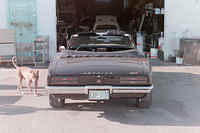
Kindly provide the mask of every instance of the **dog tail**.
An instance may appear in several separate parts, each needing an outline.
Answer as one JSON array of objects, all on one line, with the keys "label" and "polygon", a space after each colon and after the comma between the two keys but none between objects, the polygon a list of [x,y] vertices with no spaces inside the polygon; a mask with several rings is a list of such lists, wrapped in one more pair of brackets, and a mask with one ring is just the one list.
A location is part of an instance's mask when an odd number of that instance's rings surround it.
[{"label": "dog tail", "polygon": [[13,56],[12,58],[12,62],[15,68],[17,68],[16,60],[16,56]]}]

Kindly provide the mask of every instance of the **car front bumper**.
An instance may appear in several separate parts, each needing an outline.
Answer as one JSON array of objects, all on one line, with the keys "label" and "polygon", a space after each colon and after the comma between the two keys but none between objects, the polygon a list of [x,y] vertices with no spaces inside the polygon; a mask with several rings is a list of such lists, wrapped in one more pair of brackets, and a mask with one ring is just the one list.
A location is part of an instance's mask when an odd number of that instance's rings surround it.
[{"label": "car front bumper", "polygon": [[150,86],[143,86],[137,87],[133,86],[129,87],[117,86],[76,86],[78,87],[69,86],[71,87],[67,86],[62,87],[60,86],[47,86],[46,89],[48,89],[48,93],[51,94],[83,94],[88,95],[88,93],[90,89],[95,90],[110,90],[110,94],[142,94],[151,93],[154,86],[152,85]]}]

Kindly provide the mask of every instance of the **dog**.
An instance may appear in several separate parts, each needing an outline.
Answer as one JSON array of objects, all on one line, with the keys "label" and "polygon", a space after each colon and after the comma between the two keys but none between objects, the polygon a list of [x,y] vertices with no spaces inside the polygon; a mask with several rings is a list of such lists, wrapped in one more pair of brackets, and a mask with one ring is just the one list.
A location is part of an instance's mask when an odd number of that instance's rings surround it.
[{"label": "dog", "polygon": [[39,70],[35,69],[34,69],[27,67],[18,66],[16,63],[16,57],[15,55],[12,59],[12,62],[15,68],[16,68],[18,80],[17,91],[20,93],[24,94],[22,85],[22,81],[25,80],[26,80],[27,84],[27,86],[31,91],[32,94],[32,83],[34,83],[34,96],[38,96],[38,91],[37,93],[38,86],[39,74]]}]

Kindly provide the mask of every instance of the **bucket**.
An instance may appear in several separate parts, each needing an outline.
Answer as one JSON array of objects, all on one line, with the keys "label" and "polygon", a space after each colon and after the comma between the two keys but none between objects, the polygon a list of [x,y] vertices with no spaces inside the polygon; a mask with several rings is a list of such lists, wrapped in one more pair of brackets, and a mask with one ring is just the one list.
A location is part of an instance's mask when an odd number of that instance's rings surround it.
[{"label": "bucket", "polygon": [[183,64],[183,58],[177,57],[176,58],[176,64],[180,65]]},{"label": "bucket", "polygon": [[145,56],[146,58],[150,58],[150,52],[145,52]]},{"label": "bucket", "polygon": [[156,59],[158,56],[158,49],[156,48],[151,48],[151,57],[152,59]]},{"label": "bucket", "polygon": [[160,8],[154,8],[154,13],[157,14],[161,14],[161,12]]},{"label": "bucket", "polygon": [[143,33],[138,32],[137,35],[137,51],[141,54],[143,55],[144,54],[143,51],[143,46],[144,40],[142,34]]}]

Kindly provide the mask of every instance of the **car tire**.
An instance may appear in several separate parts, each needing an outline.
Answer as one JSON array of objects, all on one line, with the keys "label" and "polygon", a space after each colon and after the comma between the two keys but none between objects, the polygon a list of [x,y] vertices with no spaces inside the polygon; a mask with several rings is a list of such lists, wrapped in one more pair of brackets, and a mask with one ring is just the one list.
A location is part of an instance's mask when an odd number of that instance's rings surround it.
[{"label": "car tire", "polygon": [[50,94],[49,97],[49,103],[51,107],[56,108],[60,108],[64,107],[65,102],[65,98],[54,94]]},{"label": "car tire", "polygon": [[152,92],[147,94],[142,98],[138,98],[136,99],[136,103],[137,107],[142,108],[150,108],[152,104]]}]

